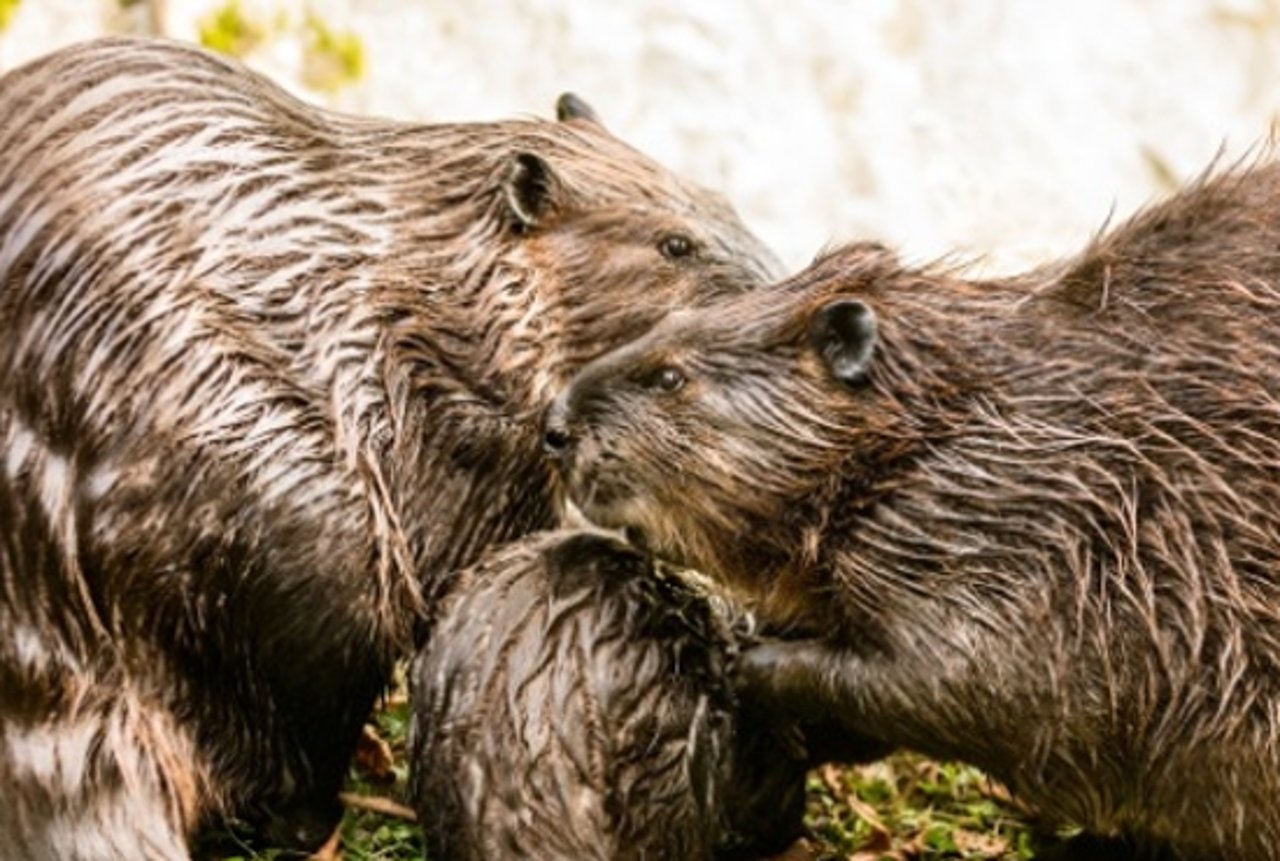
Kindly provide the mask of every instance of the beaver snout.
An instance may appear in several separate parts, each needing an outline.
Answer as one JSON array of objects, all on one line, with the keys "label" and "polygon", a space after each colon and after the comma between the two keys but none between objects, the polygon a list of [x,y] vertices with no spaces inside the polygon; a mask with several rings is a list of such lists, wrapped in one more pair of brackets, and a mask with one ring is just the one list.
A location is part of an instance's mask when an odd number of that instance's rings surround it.
[{"label": "beaver snout", "polygon": [[542,425],[542,441],[544,453],[557,460],[565,458],[572,450],[574,438],[570,425],[570,410],[567,390],[558,396],[544,414]]},{"label": "beaver snout", "polygon": [[560,427],[550,427],[545,430],[543,440],[544,451],[553,457],[559,457],[567,453],[571,447],[573,438],[567,429]]}]

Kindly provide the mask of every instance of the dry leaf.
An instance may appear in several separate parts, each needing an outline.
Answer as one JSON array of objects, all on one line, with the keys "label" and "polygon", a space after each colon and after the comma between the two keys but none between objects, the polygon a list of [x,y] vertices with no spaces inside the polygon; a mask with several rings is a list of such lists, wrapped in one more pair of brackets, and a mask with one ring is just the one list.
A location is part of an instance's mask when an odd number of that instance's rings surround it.
[{"label": "dry leaf", "polygon": [[395,776],[393,771],[394,757],[391,748],[372,725],[366,724],[358,741],[354,758],[355,767],[369,782],[380,783],[394,782]]},{"label": "dry leaf", "polygon": [[905,861],[905,856],[900,852],[892,850],[867,850],[861,849],[846,857],[846,861]]},{"label": "dry leaf", "polygon": [[986,856],[997,856],[1007,852],[1010,848],[1008,841],[999,835],[980,833],[958,828],[952,832],[951,836],[959,850],[966,853],[980,853]]},{"label": "dry leaf", "polygon": [[890,830],[880,817],[875,808],[853,795],[849,795],[843,799],[845,804],[877,834],[882,835],[887,839],[890,834]]}]

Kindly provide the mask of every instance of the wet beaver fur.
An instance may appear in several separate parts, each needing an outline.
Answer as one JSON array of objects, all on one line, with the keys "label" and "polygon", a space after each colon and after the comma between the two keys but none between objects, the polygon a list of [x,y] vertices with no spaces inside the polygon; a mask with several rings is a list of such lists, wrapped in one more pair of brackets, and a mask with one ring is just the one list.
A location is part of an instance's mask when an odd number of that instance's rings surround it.
[{"label": "wet beaver fur", "polygon": [[979,764],[1047,814],[1188,858],[1273,859],[1280,857],[1280,167],[1267,163],[1214,173],[1095,240],[1077,257],[1008,280],[974,281],[935,267],[907,267],[882,247],[865,243],[833,251],[781,287],[673,318],[637,341],[587,366],[547,413],[547,445],[558,455],[579,507],[596,522],[635,530],[659,553],[723,579],[791,640],[754,649],[743,661],[754,685],[796,714],[831,714],[889,743]]},{"label": "wet beaver fur", "polygon": [[433,604],[432,633],[413,664],[411,751],[415,802],[428,844],[428,856],[456,861],[630,859],[749,859],[777,853],[794,841],[803,829],[805,758],[801,737],[791,728],[777,728],[737,698],[731,682],[738,653],[751,636],[749,618],[696,582],[611,537],[590,531],[542,534],[502,549],[457,575],[446,598]]},{"label": "wet beaver fur", "polygon": [[586,360],[641,333],[667,311],[764,282],[773,260],[718,196],[687,184],[608,134],[579,99],[561,99],[560,120],[428,125],[337,115],[305,105],[239,65],[190,47],[154,41],[111,39],[72,46],[0,77],[0,570],[0,784],[9,788],[0,812],[0,846],[27,859],[176,858],[194,828],[221,815],[245,817],[274,841],[305,847],[322,843],[340,814],[335,795],[360,727],[396,656],[406,653],[432,579],[471,561],[486,547],[554,523],[553,482],[539,450],[537,415],[555,388]]}]

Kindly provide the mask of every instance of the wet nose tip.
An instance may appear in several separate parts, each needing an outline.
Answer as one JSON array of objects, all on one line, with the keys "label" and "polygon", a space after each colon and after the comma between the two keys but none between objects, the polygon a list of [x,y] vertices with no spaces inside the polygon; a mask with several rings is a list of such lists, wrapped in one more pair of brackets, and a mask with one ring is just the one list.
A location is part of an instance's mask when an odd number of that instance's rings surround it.
[{"label": "wet nose tip", "polygon": [[544,428],[543,441],[544,452],[554,457],[559,457],[567,453],[572,443],[572,436],[566,428],[559,426],[549,425]]},{"label": "wet nose tip", "polygon": [[571,417],[570,403],[567,391],[562,391],[553,400],[542,416],[541,424],[543,452],[552,458],[560,459],[569,454],[574,442]]}]

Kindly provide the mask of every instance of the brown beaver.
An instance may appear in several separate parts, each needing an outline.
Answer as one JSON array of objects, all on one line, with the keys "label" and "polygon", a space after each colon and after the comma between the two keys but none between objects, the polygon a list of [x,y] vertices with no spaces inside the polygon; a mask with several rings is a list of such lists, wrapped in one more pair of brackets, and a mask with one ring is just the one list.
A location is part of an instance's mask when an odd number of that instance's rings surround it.
[{"label": "brown beaver", "polygon": [[779,288],[680,316],[584,369],[547,414],[547,444],[561,456],[571,491],[591,519],[640,532],[657,551],[730,582],[793,641],[753,649],[745,665],[766,694],[802,714],[833,714],[887,742],[979,764],[1050,815],[1197,858],[1280,858],[1280,166],[1265,164],[1212,174],[1097,240],[1074,259],[1007,280],[971,281],[939,268],[904,266],[882,247],[866,244],[837,249]]},{"label": "brown beaver", "polygon": [[608,535],[586,531],[541,534],[500,550],[450,580],[449,595],[433,605],[431,633],[411,670],[413,713],[411,739],[415,802],[428,841],[428,856],[456,861],[630,859],[756,858],[785,849],[802,831],[805,761],[801,737],[788,728],[775,728],[739,700],[730,683],[740,649],[751,638],[751,619],[701,586]]},{"label": "brown beaver", "polygon": [[307,106],[236,64],[178,44],[115,38],[67,48],[0,77],[0,496],[9,515],[0,520],[0,784],[17,788],[0,807],[0,844],[30,858],[173,857],[190,830],[219,812],[264,825],[270,840],[308,846],[322,842],[337,817],[336,791],[361,724],[439,574],[470,562],[485,547],[553,523],[553,481],[540,452],[537,415],[555,387],[585,360],[638,334],[669,310],[765,282],[773,259],[719,197],[684,182],[608,134],[579,99],[561,99],[561,121],[425,125],[336,115]]}]

